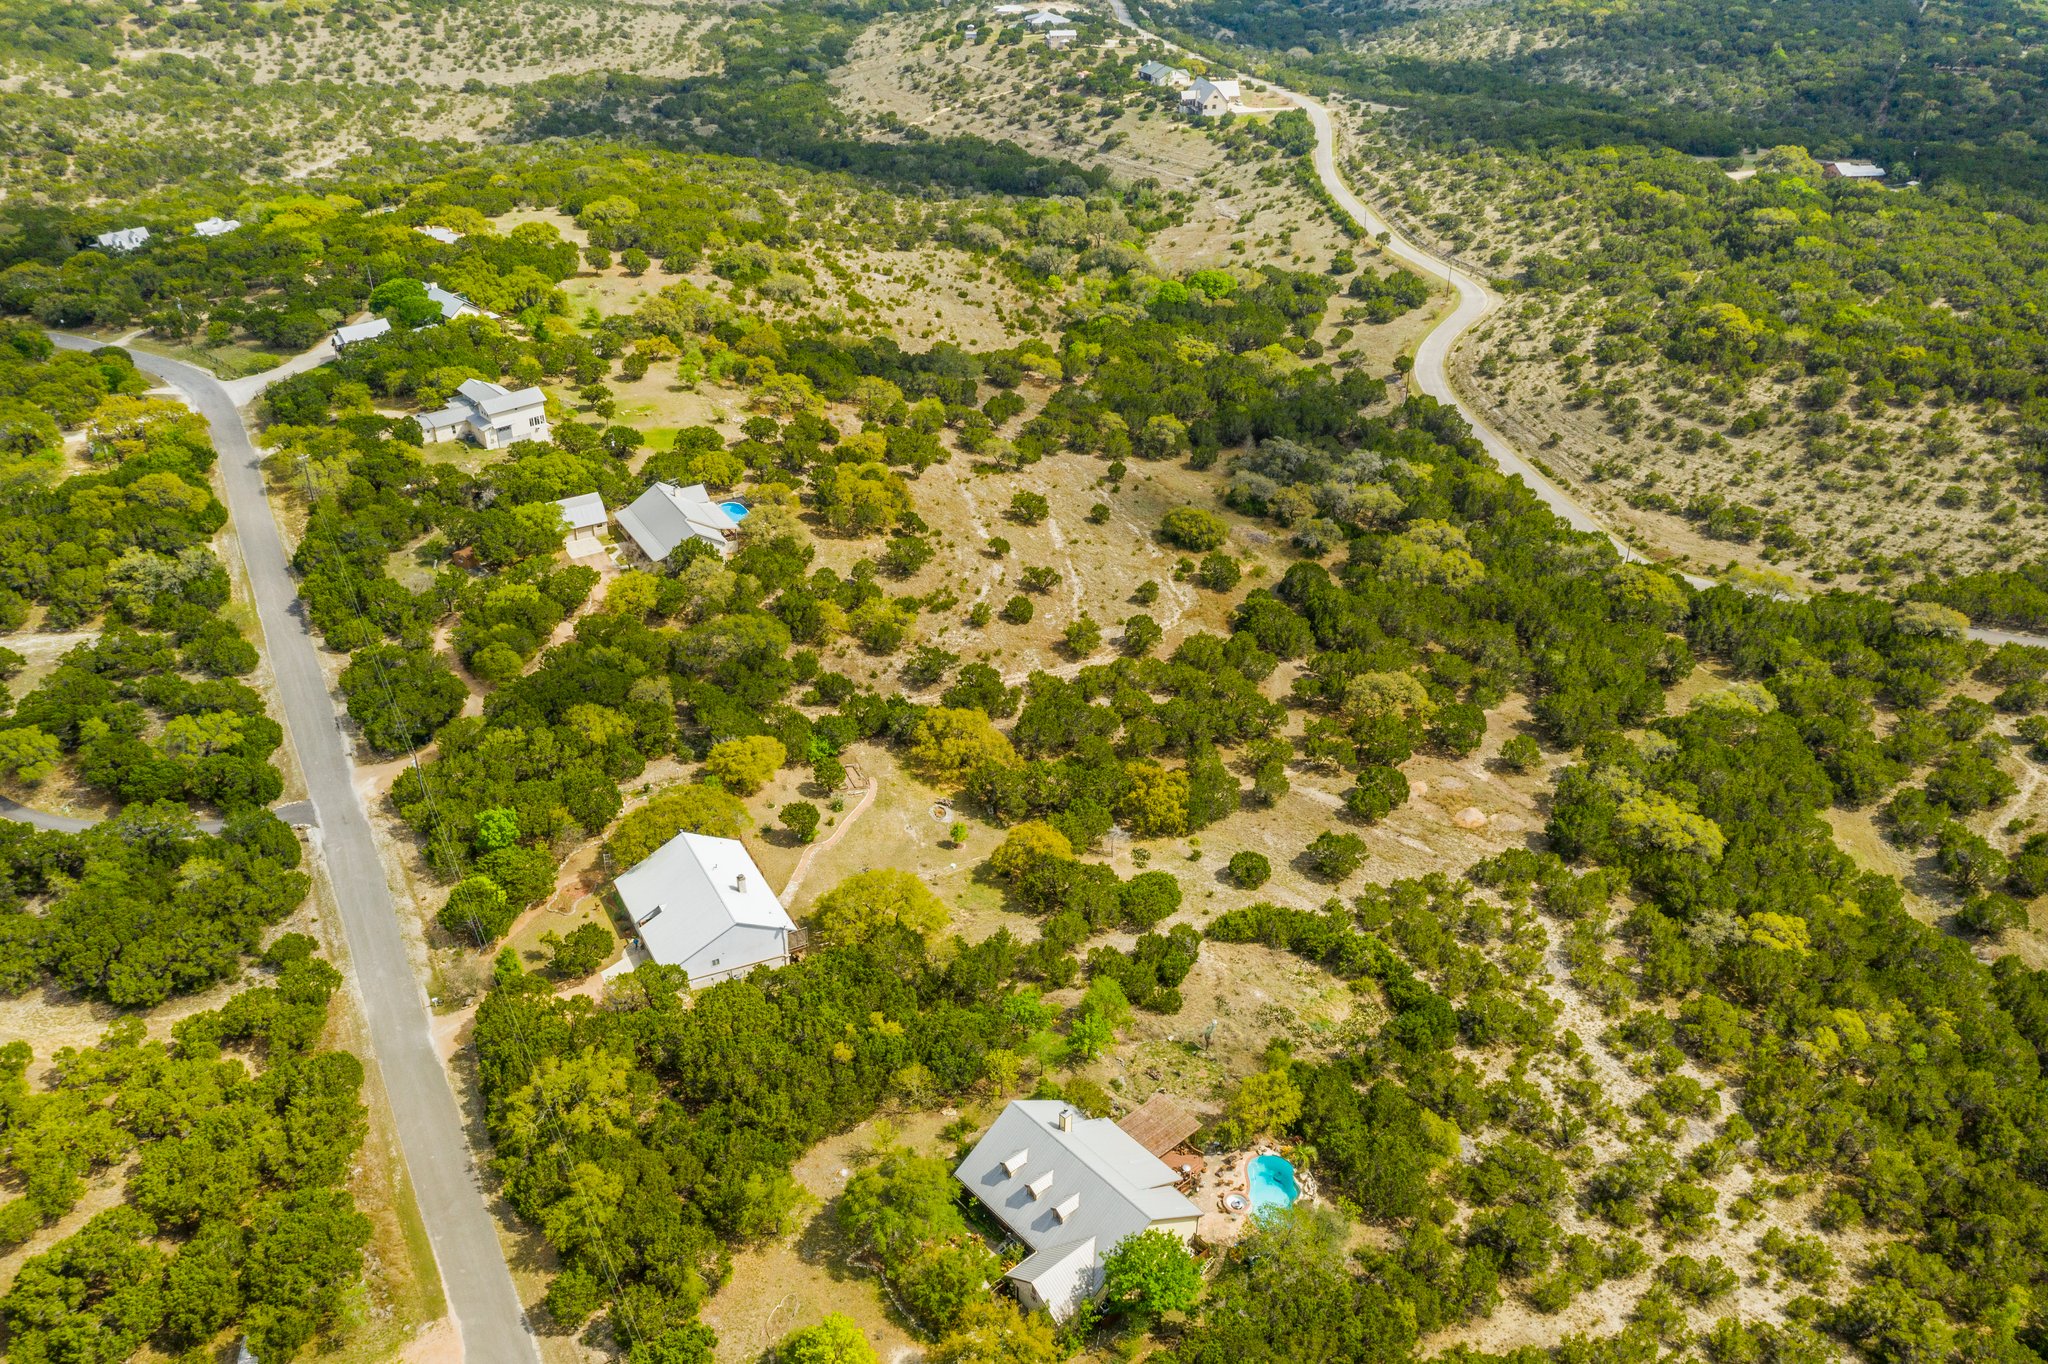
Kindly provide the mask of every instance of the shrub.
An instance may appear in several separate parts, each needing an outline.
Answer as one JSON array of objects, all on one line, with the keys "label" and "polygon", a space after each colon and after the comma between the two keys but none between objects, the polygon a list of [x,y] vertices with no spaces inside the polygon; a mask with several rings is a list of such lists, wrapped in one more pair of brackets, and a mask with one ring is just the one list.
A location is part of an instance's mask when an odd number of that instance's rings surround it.
[{"label": "shrub", "polygon": [[1160,537],[1173,546],[1193,552],[1203,552],[1219,548],[1227,540],[1227,525],[1212,512],[1193,507],[1179,507],[1168,511],[1161,520]]},{"label": "shrub", "polygon": [[1305,848],[1305,858],[1309,872],[1319,879],[1335,883],[1345,880],[1362,865],[1368,855],[1364,841],[1354,834],[1324,831]]},{"label": "shrub", "polygon": [[813,841],[821,821],[821,816],[817,807],[808,801],[797,801],[783,805],[778,813],[782,822],[796,838],[799,843],[807,844]]},{"label": "shrub", "polygon": [[1539,769],[1542,762],[1541,748],[1533,737],[1525,734],[1517,734],[1504,743],[1500,753],[1500,762],[1512,771],[1527,773]]},{"label": "shrub", "polygon": [[1228,864],[1228,873],[1233,883],[1243,889],[1254,889],[1264,884],[1271,877],[1271,866],[1268,858],[1257,852],[1247,850],[1238,852],[1231,857]]},{"label": "shrub", "polygon": [[598,968],[612,951],[615,941],[613,934],[605,925],[593,922],[581,925],[564,937],[552,931],[543,934],[541,942],[550,952],[549,970],[559,978],[573,980],[585,977]]},{"label": "shrub", "polygon": [[1010,597],[1001,609],[1001,618],[1011,624],[1021,625],[1029,622],[1033,617],[1035,609],[1030,599],[1020,594]]}]

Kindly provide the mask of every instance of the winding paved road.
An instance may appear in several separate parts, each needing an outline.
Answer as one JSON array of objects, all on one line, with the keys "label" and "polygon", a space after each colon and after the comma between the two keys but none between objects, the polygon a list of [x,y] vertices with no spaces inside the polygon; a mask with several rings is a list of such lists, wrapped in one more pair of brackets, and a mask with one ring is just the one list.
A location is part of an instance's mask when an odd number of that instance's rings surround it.
[{"label": "winding paved road", "polygon": [[[362,801],[314,640],[297,604],[296,586],[265,491],[257,453],[234,396],[213,376],[190,365],[138,350],[130,352],[139,367],[177,387],[209,424],[279,692],[284,723],[304,772],[373,1050],[388,1096],[408,1170],[467,1359],[478,1364],[538,1364],[539,1358],[508,1269],[450,1082],[431,1042],[427,1002],[410,960],[399,914]],[[54,334],[57,345],[89,350],[102,343]]]},{"label": "winding paved road", "polygon": [[[1413,379],[1418,390],[1457,410],[1502,471],[1521,477],[1539,498],[1574,529],[1607,537],[1625,561],[1641,561],[1642,556],[1573,496],[1540,471],[1489,424],[1484,415],[1459,394],[1450,381],[1448,363],[1452,350],[1464,334],[1499,307],[1500,300],[1487,284],[1403,236],[1345,182],[1335,162],[1335,129],[1328,109],[1319,99],[1245,75],[1242,84],[1293,104],[1307,114],[1317,136],[1311,159],[1322,185],[1339,206],[1393,257],[1433,277],[1441,276],[1457,296],[1455,307],[1423,338],[1415,357]],[[1169,50],[1197,57],[1201,56],[1139,25],[1131,16],[1126,0],[1107,0],[1118,24]],[[1972,625],[1967,636],[1995,645],[2009,642],[2048,648],[2048,636]],[[1698,589],[1713,586],[1715,579],[1685,572],[1685,579]]]}]

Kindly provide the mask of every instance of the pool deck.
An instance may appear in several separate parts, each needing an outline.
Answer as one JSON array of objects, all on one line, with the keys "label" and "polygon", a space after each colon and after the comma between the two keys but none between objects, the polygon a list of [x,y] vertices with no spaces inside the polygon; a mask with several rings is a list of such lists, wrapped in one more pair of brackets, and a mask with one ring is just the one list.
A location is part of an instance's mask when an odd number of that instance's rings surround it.
[{"label": "pool deck", "polygon": [[[1233,1151],[1210,1163],[1201,1174],[1192,1199],[1201,1211],[1196,1234],[1211,1245],[1228,1245],[1239,1239],[1250,1224],[1252,1213],[1249,1188],[1249,1165],[1252,1160],[1265,1155],[1281,1156],[1281,1152],[1271,1145]],[[1313,1177],[1297,1167],[1298,1201],[1315,1201]],[[1233,1211],[1227,1201],[1233,1194],[1244,1200],[1243,1209]]]}]

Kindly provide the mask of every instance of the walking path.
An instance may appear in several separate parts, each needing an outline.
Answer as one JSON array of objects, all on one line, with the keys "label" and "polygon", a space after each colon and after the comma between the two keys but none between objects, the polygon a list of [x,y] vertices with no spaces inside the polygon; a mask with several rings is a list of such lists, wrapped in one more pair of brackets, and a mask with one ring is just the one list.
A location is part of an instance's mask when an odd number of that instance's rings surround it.
[{"label": "walking path", "polygon": [[830,848],[840,841],[872,803],[879,790],[879,779],[871,776],[860,799],[825,839],[806,847],[779,896],[781,902],[787,909],[803,883],[816,856]]},{"label": "walking path", "polygon": [[[143,351],[130,351],[138,367],[173,384],[209,423],[269,657],[276,676],[282,719],[304,773],[334,898],[342,921],[375,1063],[381,1074],[420,1212],[467,1357],[478,1364],[538,1364],[539,1356],[510,1274],[451,1084],[433,1045],[426,997],[411,961],[401,919],[354,777],[341,726],[270,506],[251,431],[231,389],[201,369]],[[53,334],[58,346],[91,350],[100,342]]]}]

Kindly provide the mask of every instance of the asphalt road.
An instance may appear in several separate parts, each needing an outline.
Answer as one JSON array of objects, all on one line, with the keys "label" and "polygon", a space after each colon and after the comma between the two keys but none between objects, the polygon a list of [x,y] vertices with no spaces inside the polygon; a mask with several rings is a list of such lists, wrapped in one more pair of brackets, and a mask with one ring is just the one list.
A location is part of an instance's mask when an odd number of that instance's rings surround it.
[{"label": "asphalt road", "polygon": [[[304,773],[370,1036],[373,1058],[383,1080],[420,1212],[431,1242],[467,1359],[475,1364],[538,1364],[539,1357],[509,1273],[449,1079],[432,1045],[426,997],[410,962],[396,902],[353,777],[338,718],[341,709],[328,690],[315,642],[297,604],[296,587],[267,498],[255,448],[234,399],[218,380],[195,367],[137,350],[130,352],[139,367],[177,387],[210,426],[279,693],[285,726]],[[60,346],[85,350],[101,343],[55,335]]]},{"label": "asphalt road", "polygon": [[[1574,529],[1607,537],[1625,561],[1639,561],[1642,557],[1587,508],[1533,465],[1456,392],[1449,379],[1448,360],[1459,338],[1499,307],[1499,298],[1484,281],[1457,270],[1453,264],[1407,239],[1350,188],[1336,166],[1334,127],[1328,110],[1319,99],[1246,75],[1242,85],[1296,105],[1309,117],[1317,138],[1311,159],[1322,185],[1340,207],[1390,254],[1429,277],[1442,278],[1457,296],[1457,304],[1423,339],[1416,354],[1411,378],[1418,390],[1457,410],[1502,471],[1521,477],[1539,498]],[[1967,631],[1969,637],[1996,645],[2009,642],[2048,648],[2048,636],[1974,626]],[[1117,23],[1170,51],[1198,57],[1178,44],[1142,27],[1132,18],[1125,0],[1108,0]],[[1690,573],[1682,575],[1697,588],[1714,586],[1714,579]]]}]

